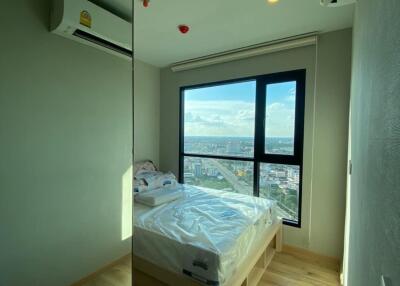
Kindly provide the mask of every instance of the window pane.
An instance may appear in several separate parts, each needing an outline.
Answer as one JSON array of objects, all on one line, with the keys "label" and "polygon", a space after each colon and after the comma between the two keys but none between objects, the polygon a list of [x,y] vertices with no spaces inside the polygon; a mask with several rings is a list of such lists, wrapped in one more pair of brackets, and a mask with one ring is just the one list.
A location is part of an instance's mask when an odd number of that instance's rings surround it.
[{"label": "window pane", "polygon": [[296,93],[296,81],[290,81],[292,82],[287,82],[272,84],[268,84],[266,87],[266,108],[265,131],[265,153],[271,154],[292,155],[294,154],[294,137],[295,115]]},{"label": "window pane", "polygon": [[275,164],[262,163],[260,166],[260,196],[269,199],[277,201],[278,209],[278,216],[298,223],[299,188],[300,172],[300,167],[298,166]]},{"label": "window pane", "polygon": [[253,195],[253,171],[254,163],[245,161],[228,160],[205,158],[189,157],[185,156],[184,161],[184,183],[192,185],[215,189],[234,192],[249,195]]},{"label": "window pane", "polygon": [[212,87],[189,89],[184,91],[184,153],[238,156],[243,157],[254,157],[254,151],[255,102],[256,90],[256,81],[247,81],[238,83],[221,85]]}]

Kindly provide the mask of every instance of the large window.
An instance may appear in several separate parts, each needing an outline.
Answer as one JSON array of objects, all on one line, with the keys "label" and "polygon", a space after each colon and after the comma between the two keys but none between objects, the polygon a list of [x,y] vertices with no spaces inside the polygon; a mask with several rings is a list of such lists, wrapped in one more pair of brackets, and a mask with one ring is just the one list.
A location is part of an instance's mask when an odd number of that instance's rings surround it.
[{"label": "large window", "polygon": [[303,137],[305,86],[305,70],[293,71],[249,78],[181,88],[180,156],[180,182],[189,184],[268,198],[277,202],[279,216],[283,218],[285,224],[301,227],[301,209]]}]

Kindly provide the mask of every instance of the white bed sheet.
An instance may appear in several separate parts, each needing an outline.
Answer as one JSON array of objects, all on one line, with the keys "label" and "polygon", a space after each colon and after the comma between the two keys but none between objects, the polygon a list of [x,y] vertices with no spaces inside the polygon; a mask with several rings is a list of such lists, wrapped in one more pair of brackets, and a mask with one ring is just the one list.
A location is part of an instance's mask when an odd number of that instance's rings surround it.
[{"label": "white bed sheet", "polygon": [[135,217],[133,243],[133,253],[153,263],[171,271],[187,275],[208,285],[224,285],[229,278],[234,274],[238,266],[244,260],[261,233],[275,221],[275,202],[264,199],[233,193],[183,185],[182,187],[183,197],[175,201],[156,207],[151,208],[140,204],[135,204]]}]

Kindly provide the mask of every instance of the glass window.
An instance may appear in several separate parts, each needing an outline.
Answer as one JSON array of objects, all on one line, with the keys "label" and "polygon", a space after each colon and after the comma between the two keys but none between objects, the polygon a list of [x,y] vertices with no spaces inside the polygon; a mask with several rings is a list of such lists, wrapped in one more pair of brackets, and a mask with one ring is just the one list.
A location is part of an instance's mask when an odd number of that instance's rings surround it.
[{"label": "glass window", "polygon": [[276,201],[278,208],[278,216],[298,223],[299,199],[300,166],[277,164],[261,163],[260,168],[259,185],[260,197],[262,197]]},{"label": "glass window", "polygon": [[255,106],[256,88],[256,81],[247,81],[238,83],[226,84],[215,86],[190,89],[184,91],[184,152],[190,154],[199,154],[226,155],[238,157],[254,157],[254,151]]},{"label": "glass window", "polygon": [[180,157],[179,180],[184,183],[198,186],[263,197],[277,202],[278,214],[286,224],[301,227],[301,193],[303,134],[305,95],[305,69],[274,74],[257,76],[250,79],[187,87],[181,88],[181,112]]},{"label": "glass window", "polygon": [[249,195],[253,195],[253,175],[254,169],[253,162],[234,160],[227,160],[208,158],[190,157],[185,155],[184,160],[184,183],[197,186],[233,192]]},{"label": "glass window", "polygon": [[265,137],[265,152],[269,154],[292,155],[294,154],[294,141],[295,119],[296,93],[296,81],[291,81],[289,82],[275,83],[266,85],[266,100]]}]

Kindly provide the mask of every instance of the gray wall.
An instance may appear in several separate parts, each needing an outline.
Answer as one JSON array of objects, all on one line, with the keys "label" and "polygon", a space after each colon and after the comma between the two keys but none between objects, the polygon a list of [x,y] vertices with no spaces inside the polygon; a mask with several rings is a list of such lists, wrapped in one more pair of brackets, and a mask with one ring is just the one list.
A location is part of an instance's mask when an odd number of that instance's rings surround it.
[{"label": "gray wall", "polygon": [[345,204],[346,167],[349,92],[350,82],[351,44],[351,29],[339,31],[321,35],[319,40],[316,91],[316,98],[314,98],[316,55],[316,50],[314,46],[301,48],[187,71],[174,73],[168,68],[162,69],[161,74],[160,161],[162,170],[171,170],[178,174],[179,130],[179,87],[183,86],[216,81],[304,68],[307,70],[304,163],[302,223],[302,228],[284,227],[284,238],[286,243],[309,249],[326,255],[342,257]]},{"label": "gray wall", "polygon": [[351,103],[351,150],[353,166],[353,172],[351,176],[350,201],[350,230],[348,286],[370,286],[380,285],[380,275],[384,274],[392,280],[392,286],[400,285],[400,140],[400,55],[399,51],[400,43],[400,2],[396,0],[375,1],[371,0],[362,0],[357,3],[354,32],[354,46]]},{"label": "gray wall", "polygon": [[315,115],[315,140],[313,148],[313,159],[312,192],[311,197],[312,203],[311,210],[312,214],[310,233],[310,241],[311,249],[317,252],[338,257],[342,257],[345,208],[346,170],[347,163],[349,104],[351,69],[351,49],[352,35],[351,30],[321,35],[318,44],[318,55]]},{"label": "gray wall", "polygon": [[24,286],[29,285],[52,286],[67,285],[130,251],[130,241],[121,237],[122,178],[131,165],[132,133],[131,87],[132,83],[130,63],[111,55],[52,34],[48,32],[49,0],[18,0],[14,1],[1,1],[0,90],[0,285]]},{"label": "gray wall", "polygon": [[160,111],[160,69],[140,61],[135,61],[135,85],[134,83],[135,94],[135,161],[150,159],[157,165],[159,164],[159,149]]}]

